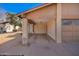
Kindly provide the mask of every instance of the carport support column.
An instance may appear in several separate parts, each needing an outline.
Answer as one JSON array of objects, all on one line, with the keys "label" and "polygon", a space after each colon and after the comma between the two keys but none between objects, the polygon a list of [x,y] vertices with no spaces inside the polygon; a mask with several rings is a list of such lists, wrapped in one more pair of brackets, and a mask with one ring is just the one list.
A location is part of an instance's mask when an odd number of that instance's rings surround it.
[{"label": "carport support column", "polygon": [[25,45],[28,43],[28,20],[25,18],[23,18],[22,21],[22,44]]},{"label": "carport support column", "polygon": [[61,32],[62,32],[61,29],[62,22],[61,15],[61,3],[57,3],[57,23],[56,21],[57,25],[57,35],[56,39],[57,37],[56,42],[58,43],[62,43]]}]

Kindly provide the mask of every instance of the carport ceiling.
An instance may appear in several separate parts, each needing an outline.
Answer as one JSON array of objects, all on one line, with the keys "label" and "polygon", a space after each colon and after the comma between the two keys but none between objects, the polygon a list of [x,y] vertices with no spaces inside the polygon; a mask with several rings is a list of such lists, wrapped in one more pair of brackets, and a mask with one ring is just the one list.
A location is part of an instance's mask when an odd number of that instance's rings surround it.
[{"label": "carport ceiling", "polygon": [[55,19],[56,17],[56,4],[52,4],[44,7],[31,12],[26,15],[27,18],[33,20],[35,22],[46,22],[51,19]]}]

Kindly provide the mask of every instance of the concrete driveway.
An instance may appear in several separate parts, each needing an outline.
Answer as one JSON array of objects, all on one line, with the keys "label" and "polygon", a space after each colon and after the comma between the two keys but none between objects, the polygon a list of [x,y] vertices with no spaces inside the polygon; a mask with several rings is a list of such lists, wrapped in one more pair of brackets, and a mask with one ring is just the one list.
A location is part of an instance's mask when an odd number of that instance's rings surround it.
[{"label": "concrete driveway", "polygon": [[21,43],[21,36],[19,33],[16,38],[13,40],[11,40],[1,45],[0,46],[0,55],[3,55],[12,56],[10,55],[14,56],[12,55],[19,56],[79,56],[79,43],[78,42],[76,43],[66,43],[58,44],[54,42],[56,41],[53,40],[48,36],[44,34],[40,35],[35,34],[37,35],[31,35],[30,39],[29,37],[30,46],[25,45],[24,47]]}]

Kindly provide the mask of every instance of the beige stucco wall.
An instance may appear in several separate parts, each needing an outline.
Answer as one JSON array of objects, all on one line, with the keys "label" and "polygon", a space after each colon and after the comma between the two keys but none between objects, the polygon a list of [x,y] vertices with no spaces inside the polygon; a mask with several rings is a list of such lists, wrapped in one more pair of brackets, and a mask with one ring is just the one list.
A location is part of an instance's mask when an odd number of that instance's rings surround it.
[{"label": "beige stucco wall", "polygon": [[57,20],[54,19],[52,19],[48,21],[47,24],[47,34],[52,38],[55,40],[56,36],[56,22],[55,21]]},{"label": "beige stucco wall", "polygon": [[34,33],[38,33],[43,34],[41,33],[46,33],[46,23],[45,23],[39,22],[41,23],[37,23],[34,27]]},{"label": "beige stucco wall", "polygon": [[63,4],[62,5],[62,18],[69,19],[79,19],[79,4],[77,3],[65,3]]},{"label": "beige stucco wall", "polygon": [[28,24],[28,33],[30,33],[41,34],[46,33],[46,23],[38,23],[34,25],[34,33],[33,30],[33,24]]},{"label": "beige stucco wall", "polygon": [[31,33],[33,33],[33,24],[29,24],[28,27],[29,25],[28,29],[28,32]]}]

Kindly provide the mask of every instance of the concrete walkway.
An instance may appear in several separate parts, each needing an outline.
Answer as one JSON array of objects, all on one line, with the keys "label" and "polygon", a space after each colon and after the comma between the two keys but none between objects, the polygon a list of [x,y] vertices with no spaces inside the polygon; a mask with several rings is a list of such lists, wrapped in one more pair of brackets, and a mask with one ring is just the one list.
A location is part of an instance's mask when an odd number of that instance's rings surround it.
[{"label": "concrete walkway", "polygon": [[16,55],[21,56],[21,55],[28,56],[79,56],[79,43],[78,42],[76,43],[65,43],[59,44],[55,43],[55,41],[48,36],[44,34],[39,35],[37,34],[33,35],[31,34],[29,39],[30,45],[31,46],[26,46],[28,45],[24,46],[22,45],[21,42],[21,35],[18,35],[16,39],[12,41],[10,41],[0,46],[0,55],[13,55],[18,56]]}]

